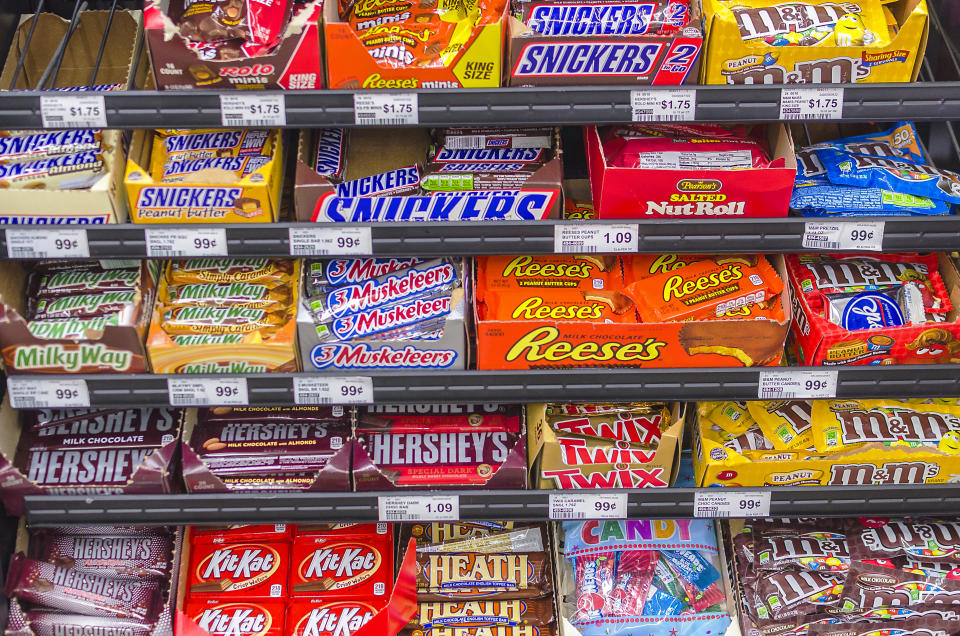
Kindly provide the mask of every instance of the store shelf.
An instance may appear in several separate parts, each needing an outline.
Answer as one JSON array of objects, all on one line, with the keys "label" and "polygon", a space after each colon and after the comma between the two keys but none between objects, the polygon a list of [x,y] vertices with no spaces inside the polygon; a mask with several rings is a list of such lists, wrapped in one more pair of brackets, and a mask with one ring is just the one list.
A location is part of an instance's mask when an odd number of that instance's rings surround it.
[{"label": "store shelf", "polygon": [[[587,402],[600,400],[609,401],[675,400],[686,401],[730,399],[737,400],[757,399],[761,375],[785,370],[752,368],[618,369],[595,368],[517,371],[445,370],[430,372],[344,372],[326,377],[371,377],[374,403],[473,403],[484,402],[521,403],[551,401]],[[207,380],[213,383],[229,378],[245,377],[248,405],[287,405],[296,403],[293,387],[293,378],[319,378],[324,376],[313,373],[272,373],[243,376],[221,375],[150,375],[146,374],[52,375],[15,376],[15,382],[56,386],[68,380],[83,380],[92,407],[165,406],[170,404],[167,379]],[[960,394],[960,365],[892,365],[888,366],[850,366],[837,369],[837,398],[887,398],[954,397]],[[821,372],[829,367],[794,367],[796,373]],[[63,405],[37,403],[34,407]]]},{"label": "store shelf", "polygon": [[[36,496],[27,498],[27,523],[36,526],[76,523],[128,523],[132,520],[141,525],[213,524],[294,522],[367,522],[379,520],[378,497],[402,495],[414,499],[430,494],[459,494],[460,519],[465,521],[506,519],[526,521],[548,520],[550,495],[561,492],[570,495],[589,493],[591,491],[545,491],[541,490],[463,491],[414,491],[371,493],[322,493],[273,495],[229,494]],[[960,484],[921,484],[917,485],[873,485],[767,488],[771,495],[770,515],[776,517],[839,516],[937,515],[960,506]],[[732,494],[762,490],[661,488],[627,490],[603,489],[602,494],[627,493],[629,518],[691,518],[694,514],[695,493],[699,490]]]},{"label": "store shelf", "polygon": [[[793,218],[754,219],[691,219],[678,222],[659,220],[448,222],[400,222],[357,224],[320,224],[298,223],[283,224],[181,225],[149,226],[154,231],[184,231],[188,236],[214,228],[225,228],[227,256],[290,256],[289,232],[291,228],[306,228],[335,234],[347,228],[370,227],[372,252],[354,254],[360,256],[469,256],[499,254],[548,254],[554,252],[554,237],[558,227],[621,222],[636,223],[639,227],[638,253],[702,252],[715,253],[760,252],[764,253],[822,251],[802,247],[806,222],[826,222],[850,225],[866,221],[884,221],[883,250],[888,251],[948,251],[960,249],[960,216],[946,217],[918,217],[815,219]],[[88,227],[70,226],[71,230],[84,230],[91,259],[142,258],[148,256],[144,225],[121,224]],[[36,226],[0,226],[0,254],[7,256],[6,230],[32,229]],[[205,256],[200,252],[186,256]],[[60,226],[49,231],[67,228]]]}]

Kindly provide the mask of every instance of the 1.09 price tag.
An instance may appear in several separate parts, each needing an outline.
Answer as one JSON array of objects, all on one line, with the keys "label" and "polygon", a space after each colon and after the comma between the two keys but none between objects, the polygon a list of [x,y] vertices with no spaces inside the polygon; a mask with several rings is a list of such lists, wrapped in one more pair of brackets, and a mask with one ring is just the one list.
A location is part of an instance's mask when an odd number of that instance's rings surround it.
[{"label": "1.09 price tag", "polygon": [[379,520],[383,522],[414,521],[455,521],[460,519],[459,496],[455,495],[437,495],[435,496],[382,496],[378,497]]},{"label": "1.09 price tag", "polygon": [[639,224],[594,224],[572,225],[555,225],[555,242],[554,249],[555,253],[631,253],[638,251],[639,241]]}]

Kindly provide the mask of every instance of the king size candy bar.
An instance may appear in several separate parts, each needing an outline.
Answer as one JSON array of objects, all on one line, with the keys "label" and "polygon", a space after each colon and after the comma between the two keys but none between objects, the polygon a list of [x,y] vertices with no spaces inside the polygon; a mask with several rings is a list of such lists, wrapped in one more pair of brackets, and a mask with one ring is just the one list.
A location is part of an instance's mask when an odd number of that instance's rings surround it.
[{"label": "king size candy bar", "polygon": [[426,165],[420,184],[421,189],[428,192],[495,191],[521,189],[542,165],[537,163],[496,163],[462,162],[460,163],[434,163]]},{"label": "king size candy bar", "polygon": [[535,34],[548,36],[634,36],[650,34],[668,35],[677,31],[686,24],[689,8],[686,3],[673,0],[654,2],[630,2],[603,0],[588,3],[544,0],[523,0],[520,4],[522,11],[522,20]]},{"label": "king size candy bar", "polygon": [[550,571],[550,557],[545,553],[496,553],[492,554],[470,553],[442,553],[418,554],[418,601],[460,601],[473,599],[496,600],[529,599],[550,596],[553,592],[553,583]]},{"label": "king size candy bar", "polygon": [[173,558],[171,537],[167,534],[128,536],[106,536],[100,537],[64,534],[55,530],[34,533],[30,548],[31,555],[35,558],[58,566],[101,575],[120,578],[160,578],[168,575]]},{"label": "king size candy bar", "polygon": [[292,8],[290,0],[172,0],[167,8],[170,19],[178,26],[180,35],[193,41],[207,43],[234,40],[242,40],[261,45],[273,45],[281,34]]},{"label": "king size candy bar", "polygon": [[413,194],[419,189],[420,175],[419,167],[415,164],[409,166],[336,184],[336,196],[342,198],[380,196]]},{"label": "king size candy bar", "polygon": [[542,163],[546,156],[546,151],[541,148],[501,148],[467,149],[454,149],[441,146],[433,151],[432,162],[441,164],[450,162],[457,163]]},{"label": "king size candy bar", "polygon": [[165,183],[190,182],[220,180],[219,176],[208,172],[203,175],[197,174],[206,171],[225,171],[233,174],[231,180],[241,179],[258,170],[270,161],[271,157],[259,155],[244,155],[246,156],[216,157],[183,160],[175,159],[167,162],[164,166],[161,181]]}]

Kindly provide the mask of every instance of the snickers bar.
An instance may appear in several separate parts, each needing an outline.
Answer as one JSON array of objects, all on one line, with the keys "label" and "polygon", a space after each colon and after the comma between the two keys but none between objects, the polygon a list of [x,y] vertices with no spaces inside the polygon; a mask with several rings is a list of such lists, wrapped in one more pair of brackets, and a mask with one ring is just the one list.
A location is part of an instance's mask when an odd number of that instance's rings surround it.
[{"label": "snickers bar", "polygon": [[92,185],[101,177],[104,169],[103,156],[101,152],[91,150],[85,152],[51,157],[20,163],[0,164],[0,188],[15,189],[23,188],[56,189],[66,190],[86,188]]},{"label": "snickers bar", "polygon": [[420,176],[419,167],[415,164],[410,166],[336,184],[336,196],[343,198],[414,194],[419,190]]},{"label": "snickers bar", "polygon": [[681,3],[674,0],[655,2],[629,2],[600,0],[586,3],[543,0],[522,0],[522,21],[536,34],[550,36],[635,36],[650,34],[665,35],[675,32],[685,25],[689,9],[685,2]]},{"label": "snickers bar", "polygon": [[236,157],[246,155],[270,154],[271,133],[267,130],[224,130],[209,132],[191,132],[169,136],[162,141],[169,160],[182,161],[196,159],[205,159],[219,157]]},{"label": "snickers bar", "polygon": [[452,128],[440,129],[434,132],[435,138],[440,145],[452,150],[498,148],[536,148],[551,149],[553,144],[554,128]]},{"label": "snickers bar", "polygon": [[46,132],[22,136],[0,137],[0,164],[38,160],[66,154],[74,154],[89,151],[99,150],[102,139],[100,131],[88,129],[73,129],[64,131]]},{"label": "snickers bar", "polygon": [[511,164],[524,163],[543,163],[547,157],[547,151],[541,148],[495,148],[473,149],[455,149],[440,147],[433,153],[432,163],[484,164],[505,163]]},{"label": "snickers bar", "polygon": [[320,175],[335,180],[341,179],[345,169],[345,165],[347,130],[342,128],[327,128],[319,130],[314,158],[314,170]]}]

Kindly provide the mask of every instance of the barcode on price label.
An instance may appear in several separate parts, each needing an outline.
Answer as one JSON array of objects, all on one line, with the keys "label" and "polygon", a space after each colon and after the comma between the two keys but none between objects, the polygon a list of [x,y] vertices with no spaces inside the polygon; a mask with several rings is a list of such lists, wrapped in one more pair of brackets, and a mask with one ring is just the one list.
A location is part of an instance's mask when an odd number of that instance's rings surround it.
[{"label": "barcode on price label", "polygon": [[10,399],[10,403],[13,408],[23,408],[28,409],[39,408],[90,407],[90,398],[88,388],[85,380],[59,377],[55,379],[33,378],[12,376],[8,378],[7,386]]},{"label": "barcode on price label", "polygon": [[827,370],[816,370],[775,368],[760,371],[758,387],[758,397],[762,400],[785,399],[830,399],[836,397],[838,373],[837,369]]},{"label": "barcode on price label", "polygon": [[627,493],[562,493],[549,495],[549,518],[553,520],[613,519],[625,519],[627,515]]},{"label": "barcode on price label", "polygon": [[286,126],[285,96],[281,93],[262,93],[252,94],[220,94],[221,121],[224,127],[279,127]]},{"label": "barcode on price label", "polygon": [[358,227],[354,228],[290,228],[288,232],[290,255],[297,256],[361,255],[372,253],[372,242],[371,229],[367,227]]},{"label": "barcode on price label", "polygon": [[354,94],[355,124],[359,126],[384,126],[419,125],[419,116],[418,93],[390,93],[366,92]]},{"label": "barcode on price label", "polygon": [[247,382],[247,378],[167,378],[169,404],[173,406],[209,406],[232,405],[245,405],[249,403]]},{"label": "barcode on price label", "polygon": [[372,378],[359,376],[353,377],[321,376],[311,377],[294,376],[293,381],[294,404],[317,404],[321,405],[336,404],[372,404],[374,395]]},{"label": "barcode on price label", "polygon": [[8,258],[15,259],[64,258],[86,258],[90,256],[86,229],[47,228],[43,229],[28,229],[10,228],[5,231]]},{"label": "barcode on price label", "polygon": [[840,87],[804,87],[800,88],[781,88],[780,120],[803,119],[823,120],[842,118],[844,98],[844,89]]},{"label": "barcode on price label", "polygon": [[555,242],[554,249],[555,253],[630,253],[638,251],[639,241],[639,224],[578,224],[576,225],[555,225]]},{"label": "barcode on price label", "polygon": [[696,99],[696,89],[665,89],[661,90],[647,89],[631,90],[631,121],[695,121]]},{"label": "barcode on price label", "polygon": [[771,492],[767,491],[730,491],[715,489],[709,489],[702,491],[696,491],[694,502],[694,517],[701,518],[725,518],[738,517],[742,518],[759,517],[768,517],[770,513]]},{"label": "barcode on price label", "polygon": [[167,258],[213,256],[226,256],[228,252],[228,246],[225,228],[197,228],[185,229],[163,228],[145,228],[146,253],[148,257]]},{"label": "barcode on price label", "polygon": [[455,521],[460,519],[459,504],[459,495],[438,495],[436,496],[382,496],[378,497],[379,520],[383,522],[412,521]]},{"label": "barcode on price label", "polygon": [[879,220],[878,222],[806,222],[802,243],[803,247],[809,249],[821,249],[851,251],[859,250],[868,251],[882,251],[885,223]]},{"label": "barcode on price label", "polygon": [[107,128],[107,123],[104,96],[89,94],[83,95],[76,95],[59,94],[41,97],[41,119],[45,128]]}]

